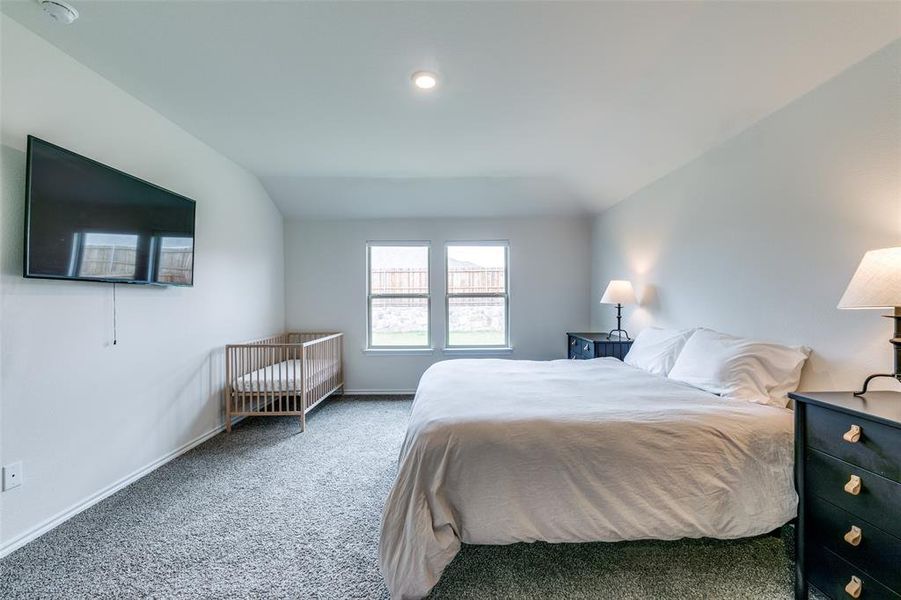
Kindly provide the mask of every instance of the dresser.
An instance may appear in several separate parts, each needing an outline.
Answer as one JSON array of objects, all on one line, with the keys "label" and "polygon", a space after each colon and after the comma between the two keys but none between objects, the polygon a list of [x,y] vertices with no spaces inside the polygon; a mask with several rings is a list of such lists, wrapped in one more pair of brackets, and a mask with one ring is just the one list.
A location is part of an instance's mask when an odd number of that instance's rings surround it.
[{"label": "dresser", "polygon": [[632,340],[607,339],[607,333],[581,333],[567,332],[568,350],[567,355],[569,359],[588,359],[602,357],[614,357],[622,360],[628,352],[632,344]]},{"label": "dresser", "polygon": [[797,538],[795,600],[808,600],[808,583],[833,600],[853,598],[901,600],[901,392],[871,392],[860,398],[844,392],[790,393],[795,403],[795,422],[796,484],[799,496],[799,516],[796,531]]}]

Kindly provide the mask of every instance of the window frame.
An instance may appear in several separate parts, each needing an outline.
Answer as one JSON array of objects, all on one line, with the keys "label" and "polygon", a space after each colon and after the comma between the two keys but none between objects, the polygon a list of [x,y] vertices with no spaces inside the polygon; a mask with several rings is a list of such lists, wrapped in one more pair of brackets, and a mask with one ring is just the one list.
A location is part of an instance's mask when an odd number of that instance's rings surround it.
[{"label": "window frame", "polygon": [[[508,240],[484,240],[464,241],[445,241],[444,263],[445,277],[445,350],[452,351],[488,351],[511,350],[510,279],[510,244]],[[503,344],[481,345],[451,345],[450,340],[450,316],[449,311],[451,298],[497,298],[498,296],[504,298],[505,320],[505,338]],[[466,247],[481,246],[504,247],[504,293],[450,293],[449,248],[461,246]]]},{"label": "window frame", "polygon": [[[366,296],[366,352],[408,352],[431,352],[433,348],[432,327],[432,306],[431,291],[432,287],[431,250],[431,242],[426,240],[377,240],[365,242]],[[427,279],[428,284],[426,293],[414,294],[373,294],[371,288],[371,248],[376,247],[426,247],[426,255]],[[372,298],[422,298],[426,299],[427,317],[427,340],[426,345],[393,345],[389,346],[372,344]]]}]

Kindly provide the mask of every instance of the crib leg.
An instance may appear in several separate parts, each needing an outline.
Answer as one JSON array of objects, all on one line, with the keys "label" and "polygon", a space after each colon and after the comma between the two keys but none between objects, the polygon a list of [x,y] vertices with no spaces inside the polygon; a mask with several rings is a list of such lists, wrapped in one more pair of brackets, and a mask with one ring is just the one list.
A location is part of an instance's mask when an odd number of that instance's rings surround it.
[{"label": "crib leg", "polygon": [[304,432],[305,430],[305,414],[300,416],[300,432]]},{"label": "crib leg", "polygon": [[226,431],[227,433],[231,433],[232,427],[232,420],[230,416],[227,416],[225,425]]}]

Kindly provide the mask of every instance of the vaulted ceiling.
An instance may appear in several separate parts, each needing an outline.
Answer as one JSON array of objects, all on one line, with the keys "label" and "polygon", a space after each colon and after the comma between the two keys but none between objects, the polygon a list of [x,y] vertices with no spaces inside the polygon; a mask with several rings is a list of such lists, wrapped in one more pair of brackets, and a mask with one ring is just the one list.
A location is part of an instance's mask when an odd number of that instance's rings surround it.
[{"label": "vaulted ceiling", "polygon": [[[77,1],[81,18],[68,28],[49,21],[33,0],[5,1],[1,10],[259,176],[287,218],[490,216],[598,212],[696,157],[901,36],[901,2],[303,2]],[[411,87],[410,74],[421,68],[439,73],[439,86],[428,94]]]}]

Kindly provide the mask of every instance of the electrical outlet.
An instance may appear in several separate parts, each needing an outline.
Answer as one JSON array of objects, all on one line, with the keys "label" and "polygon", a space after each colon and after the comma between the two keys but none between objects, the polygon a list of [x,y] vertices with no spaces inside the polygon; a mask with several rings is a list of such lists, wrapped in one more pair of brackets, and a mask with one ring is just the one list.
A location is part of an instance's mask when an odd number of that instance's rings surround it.
[{"label": "electrical outlet", "polygon": [[7,491],[21,485],[23,481],[22,462],[17,462],[4,466],[2,470],[2,477],[3,491]]}]

